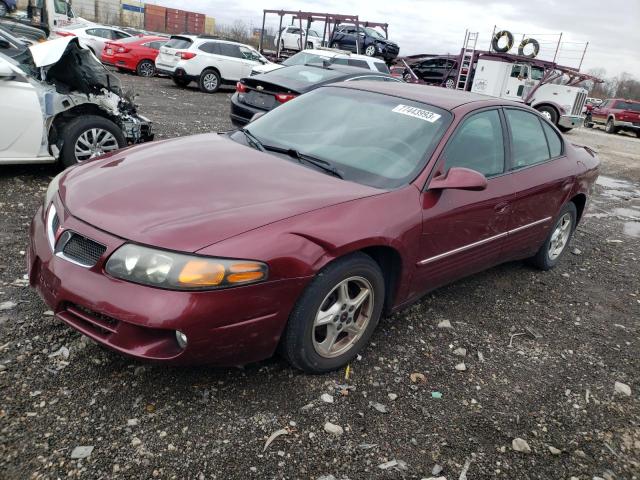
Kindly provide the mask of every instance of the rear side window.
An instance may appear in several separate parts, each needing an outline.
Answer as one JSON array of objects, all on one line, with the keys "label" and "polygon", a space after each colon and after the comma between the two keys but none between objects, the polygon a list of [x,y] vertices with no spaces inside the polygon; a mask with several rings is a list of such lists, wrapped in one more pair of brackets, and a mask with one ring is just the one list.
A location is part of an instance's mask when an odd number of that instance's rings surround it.
[{"label": "rear side window", "polygon": [[390,71],[388,67],[385,63],[379,62],[375,62],[374,64],[377,70],[382,73],[390,73]]},{"label": "rear side window", "polygon": [[541,121],[543,129],[547,139],[550,154],[551,158],[559,157],[562,153],[562,141],[557,133],[546,121]]},{"label": "rear side window", "polygon": [[212,54],[220,54],[219,44],[215,42],[206,42],[208,43],[204,43],[198,47],[201,51]]},{"label": "rear side window", "polygon": [[348,59],[347,61],[347,65],[362,68],[369,69],[369,66],[367,62],[363,60],[352,59]]},{"label": "rear side window", "polygon": [[192,43],[190,39],[183,37],[172,37],[165,45],[166,47],[174,49],[185,49],[190,47]]},{"label": "rear side window", "polygon": [[500,117],[497,110],[489,110],[474,114],[463,121],[456,131],[444,150],[445,166],[445,172],[454,167],[463,167],[477,171],[489,177],[503,173],[504,169],[504,145],[503,132]]},{"label": "rear side window", "polygon": [[539,118],[534,114],[520,110],[506,109],[505,113],[508,120],[511,132],[512,153],[514,168],[520,168],[546,161],[550,158],[549,149],[544,131]]},{"label": "rear side window", "polygon": [[218,47],[220,50],[220,54],[224,56],[238,58],[244,58],[238,45],[222,43],[218,43]]},{"label": "rear side window", "polygon": [[112,38],[117,40],[131,37],[131,35],[127,34],[128,33],[112,30],[111,32]]}]

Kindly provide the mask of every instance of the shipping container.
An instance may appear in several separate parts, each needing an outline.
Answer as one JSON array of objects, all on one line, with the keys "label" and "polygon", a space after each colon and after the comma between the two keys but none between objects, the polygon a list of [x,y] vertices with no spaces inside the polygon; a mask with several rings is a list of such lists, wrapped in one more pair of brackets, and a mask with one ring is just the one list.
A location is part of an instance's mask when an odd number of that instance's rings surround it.
[{"label": "shipping container", "polygon": [[121,7],[121,18],[120,22],[121,26],[130,27],[141,29],[145,29],[144,12],[144,5],[141,1],[135,0],[128,0],[128,2],[122,2]]},{"label": "shipping container", "polygon": [[145,4],[144,21],[144,29],[153,32],[166,32],[166,8],[157,5],[149,4]]}]

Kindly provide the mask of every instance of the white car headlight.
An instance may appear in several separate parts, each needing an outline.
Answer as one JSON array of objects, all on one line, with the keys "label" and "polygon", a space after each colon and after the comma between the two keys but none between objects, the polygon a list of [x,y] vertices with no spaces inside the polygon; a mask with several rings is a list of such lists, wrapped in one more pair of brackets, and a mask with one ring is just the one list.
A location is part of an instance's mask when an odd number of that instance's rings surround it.
[{"label": "white car headlight", "polygon": [[266,264],[252,260],[226,259],[185,254],[145,247],[133,244],[125,244],[113,253],[107,262],[105,268],[106,272],[114,277],[131,282],[163,288],[179,290],[207,290],[254,283],[267,280],[268,268]]}]

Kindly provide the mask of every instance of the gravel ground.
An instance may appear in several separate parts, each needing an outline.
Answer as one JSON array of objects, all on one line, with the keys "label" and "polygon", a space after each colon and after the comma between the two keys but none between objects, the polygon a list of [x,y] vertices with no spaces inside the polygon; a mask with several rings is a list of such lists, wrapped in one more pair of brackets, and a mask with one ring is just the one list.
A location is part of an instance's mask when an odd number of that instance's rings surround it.
[{"label": "gravel ground", "polygon": [[[423,478],[443,476],[447,479],[640,479],[640,139],[584,129],[568,134],[571,140],[600,150],[603,175],[586,222],[579,227],[571,252],[554,272],[538,272],[519,262],[506,264],[433,292],[411,308],[381,322],[370,346],[352,366],[349,381],[344,371],[312,377],[294,370],[278,358],[236,369],[196,368],[177,369],[139,363],[107,351],[55,320],[38,296],[24,284],[27,227],[56,169],[42,166],[0,167],[0,478],[119,478],[316,479]],[[167,79],[141,79],[125,74],[122,81],[138,90],[142,113],[155,120],[159,139],[228,128],[229,91],[207,96],[194,89],[179,90]],[[342,427],[342,435],[325,432],[326,421]],[[281,434],[265,449],[267,438],[279,429]]]}]

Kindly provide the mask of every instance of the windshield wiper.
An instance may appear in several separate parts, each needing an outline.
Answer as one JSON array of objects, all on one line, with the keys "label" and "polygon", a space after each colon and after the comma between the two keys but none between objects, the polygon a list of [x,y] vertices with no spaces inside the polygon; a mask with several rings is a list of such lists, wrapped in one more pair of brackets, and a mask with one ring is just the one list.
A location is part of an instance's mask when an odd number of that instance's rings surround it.
[{"label": "windshield wiper", "polygon": [[240,129],[240,130],[245,136],[249,141],[252,144],[260,151],[264,152],[265,148],[262,144],[248,129],[244,128]]},{"label": "windshield wiper", "polygon": [[262,146],[266,150],[285,154],[295,159],[300,163],[305,162],[309,163],[318,168],[340,179],[344,179],[343,175],[329,161],[306,154],[301,153],[295,149],[278,147],[267,145]]},{"label": "windshield wiper", "polygon": [[343,175],[328,161],[309,155],[300,153],[300,152],[294,149],[274,146],[264,144],[247,129],[244,128],[240,130],[246,137],[258,150],[263,152],[268,151],[285,154],[295,159],[300,163],[307,162],[324,171],[338,178],[343,179]]}]

